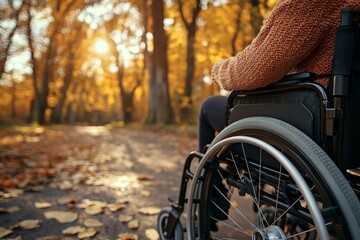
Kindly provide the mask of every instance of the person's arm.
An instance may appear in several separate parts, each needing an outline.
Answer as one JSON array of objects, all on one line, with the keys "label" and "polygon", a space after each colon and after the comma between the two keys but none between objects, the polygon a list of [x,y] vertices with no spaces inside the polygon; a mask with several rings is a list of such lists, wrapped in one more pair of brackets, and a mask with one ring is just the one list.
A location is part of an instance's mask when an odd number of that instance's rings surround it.
[{"label": "person's arm", "polygon": [[339,7],[341,1],[331,0],[279,0],[265,25],[258,35],[249,46],[235,56],[218,62],[213,66],[212,73],[212,78],[222,87],[226,90],[248,90],[266,86],[279,80],[291,70],[295,66],[306,58],[317,46],[327,34],[328,27],[326,17],[330,14],[334,14]]}]

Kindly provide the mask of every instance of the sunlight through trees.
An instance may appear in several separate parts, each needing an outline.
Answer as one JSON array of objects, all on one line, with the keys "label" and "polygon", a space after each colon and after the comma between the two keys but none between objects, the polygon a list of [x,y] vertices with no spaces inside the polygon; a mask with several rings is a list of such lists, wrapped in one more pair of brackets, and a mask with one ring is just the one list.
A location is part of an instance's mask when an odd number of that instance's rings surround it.
[{"label": "sunlight through trees", "polygon": [[209,75],[213,64],[217,61],[235,54],[248,45],[257,33],[277,0],[193,0],[189,1],[177,0],[128,0],[32,0],[0,1],[0,93],[2,97],[0,104],[0,123],[27,122],[77,124],[75,123],[104,124],[120,121],[126,123],[134,122],[167,124],[168,123],[191,124],[196,122],[198,108],[203,99],[212,94],[219,94],[220,89],[209,81]]}]

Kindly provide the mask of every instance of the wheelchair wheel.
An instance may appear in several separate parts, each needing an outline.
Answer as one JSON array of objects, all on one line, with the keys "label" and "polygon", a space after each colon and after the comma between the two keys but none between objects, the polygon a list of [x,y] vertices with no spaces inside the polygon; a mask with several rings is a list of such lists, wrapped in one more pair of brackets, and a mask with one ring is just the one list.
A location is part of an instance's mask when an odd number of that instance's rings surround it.
[{"label": "wheelchair wheel", "polygon": [[175,227],[174,232],[172,237],[167,237],[166,230],[167,223],[169,215],[172,209],[170,207],[166,207],[161,210],[158,217],[158,224],[157,222],[158,231],[160,238],[160,240],[183,240],[183,229],[180,222],[177,222]]},{"label": "wheelchair wheel", "polygon": [[[360,234],[360,206],[359,201],[346,180],[342,174],[323,150],[304,134],[292,126],[276,119],[263,117],[255,117],[241,120],[227,127],[216,137],[201,161],[194,175],[189,194],[187,223],[188,235],[189,239],[251,239],[356,239]],[[202,187],[197,191],[196,187],[200,182]],[[297,222],[297,227],[291,226],[291,222]],[[193,209],[199,209],[192,215]],[[267,208],[267,212],[262,211]]]}]

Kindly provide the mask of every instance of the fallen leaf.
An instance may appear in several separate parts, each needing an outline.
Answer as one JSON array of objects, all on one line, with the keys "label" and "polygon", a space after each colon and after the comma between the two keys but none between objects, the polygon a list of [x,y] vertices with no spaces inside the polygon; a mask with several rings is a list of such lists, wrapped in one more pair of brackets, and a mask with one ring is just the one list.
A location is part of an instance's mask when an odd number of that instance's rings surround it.
[{"label": "fallen leaf", "polygon": [[137,234],[129,233],[121,233],[123,234],[119,234],[118,236],[120,240],[138,240],[138,236]]},{"label": "fallen leaf", "polygon": [[52,204],[48,202],[35,202],[34,204],[36,208],[48,208],[52,206]]},{"label": "fallen leaf", "polygon": [[142,183],[144,184],[144,186],[148,187],[152,187],[163,186],[168,184],[168,182],[164,180],[159,180],[155,181],[151,181]]},{"label": "fallen leaf", "polygon": [[68,196],[60,198],[57,200],[59,204],[64,205],[70,204],[71,203],[75,203],[77,201],[77,197],[75,196]]},{"label": "fallen leaf", "polygon": [[0,238],[1,238],[10,234],[14,232],[12,230],[1,227],[0,228]]},{"label": "fallen leaf", "polygon": [[233,200],[231,200],[231,205],[234,207],[238,207],[238,205],[237,201]]},{"label": "fallen leaf", "polygon": [[93,205],[85,208],[85,213],[86,213],[90,215],[96,215],[102,213],[103,213],[104,209],[102,206],[97,205]]},{"label": "fallen leaf", "polygon": [[113,204],[107,204],[107,208],[112,212],[115,212],[123,209],[127,207],[128,206],[122,203],[115,203]]},{"label": "fallen leaf", "polygon": [[135,217],[131,215],[127,215],[123,214],[121,215],[119,215],[119,222],[126,223],[130,221]]},{"label": "fallen leaf", "polygon": [[97,231],[96,229],[92,228],[87,228],[89,229],[85,229],[85,230],[80,232],[77,234],[78,238],[82,239],[92,237],[96,235]]},{"label": "fallen leaf", "polygon": [[19,196],[24,193],[24,191],[20,189],[12,188],[13,189],[9,189],[8,188],[7,193],[3,194],[5,195],[5,194],[7,195],[3,197],[6,198],[14,198]]},{"label": "fallen leaf", "polygon": [[4,208],[0,208],[0,213],[14,213],[20,211],[20,208],[17,206],[10,206],[12,207]]},{"label": "fallen leaf", "polygon": [[86,228],[84,228],[80,226],[71,226],[73,227],[69,227],[63,230],[62,233],[65,234],[70,235],[74,235],[79,233],[86,230],[84,229]]},{"label": "fallen leaf", "polygon": [[70,238],[61,236],[53,235],[49,235],[51,236],[39,237],[41,238],[36,238],[36,240],[74,240],[74,238]]},{"label": "fallen leaf", "polygon": [[145,237],[146,235],[147,239],[152,240],[157,240],[159,239],[159,235],[157,231],[158,230],[156,230],[152,228],[149,229],[148,228],[145,232]]},{"label": "fallen leaf", "polygon": [[152,176],[146,175],[138,175],[137,178],[139,181],[153,180],[154,178]]},{"label": "fallen leaf", "polygon": [[106,207],[108,203],[100,201],[89,200],[88,204],[91,205],[96,205],[104,208],[105,207]]},{"label": "fallen leaf", "polygon": [[23,229],[34,229],[39,227],[42,222],[41,220],[37,219],[33,219],[29,220],[24,220],[18,223],[18,226]]},{"label": "fallen leaf", "polygon": [[78,219],[78,215],[76,212],[68,211],[46,211],[48,212],[44,212],[45,218],[50,219],[56,219],[58,222],[63,223],[68,223],[76,221]]},{"label": "fallen leaf", "polygon": [[160,213],[161,209],[157,207],[143,207],[145,208],[141,208],[137,211],[141,214],[150,215],[155,215],[159,213]]},{"label": "fallen leaf", "polygon": [[102,224],[98,219],[92,218],[88,218],[84,220],[84,225],[87,227],[99,227],[103,226],[103,222]]},{"label": "fallen leaf", "polygon": [[141,191],[141,195],[145,197],[147,197],[151,196],[151,192],[146,190],[142,190],[144,191]]},{"label": "fallen leaf", "polygon": [[102,207],[100,208],[105,208],[107,205],[107,203],[99,201],[95,201],[87,199],[84,199],[80,202],[82,203],[77,204],[77,207],[80,208],[87,208],[93,206]]},{"label": "fallen leaf", "polygon": [[137,229],[139,226],[139,221],[135,219],[130,221],[129,221],[127,225],[129,229]]}]

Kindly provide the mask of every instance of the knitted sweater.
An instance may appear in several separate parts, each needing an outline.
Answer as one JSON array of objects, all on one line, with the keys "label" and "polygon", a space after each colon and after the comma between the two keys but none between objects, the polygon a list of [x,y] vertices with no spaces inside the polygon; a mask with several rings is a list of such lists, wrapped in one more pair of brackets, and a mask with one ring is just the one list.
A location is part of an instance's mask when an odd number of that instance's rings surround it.
[{"label": "knitted sweater", "polygon": [[212,70],[212,79],[226,90],[249,90],[266,86],[279,80],[285,75],[290,73],[308,71],[324,77],[318,80],[323,85],[327,86],[327,79],[323,76],[330,75],[334,52],[335,33],[340,21],[340,17],[341,9],[346,6],[351,6],[358,10],[360,9],[360,0],[279,0],[275,6],[269,18],[258,35],[249,46],[235,56],[215,63]]}]

